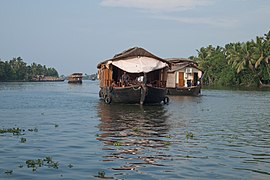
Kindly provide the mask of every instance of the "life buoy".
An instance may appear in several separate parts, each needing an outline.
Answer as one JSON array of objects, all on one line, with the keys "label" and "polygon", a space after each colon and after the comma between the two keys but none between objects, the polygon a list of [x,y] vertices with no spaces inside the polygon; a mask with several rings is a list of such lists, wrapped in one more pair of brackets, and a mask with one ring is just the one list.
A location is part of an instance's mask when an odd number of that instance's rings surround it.
[{"label": "life buoy", "polygon": [[107,96],[104,98],[104,102],[107,104],[110,104],[112,100],[111,97]]},{"label": "life buoy", "polygon": [[99,92],[99,97],[102,98],[103,98],[103,93],[101,89]]},{"label": "life buoy", "polygon": [[163,100],[164,105],[165,104],[169,104],[169,97],[165,96]]}]

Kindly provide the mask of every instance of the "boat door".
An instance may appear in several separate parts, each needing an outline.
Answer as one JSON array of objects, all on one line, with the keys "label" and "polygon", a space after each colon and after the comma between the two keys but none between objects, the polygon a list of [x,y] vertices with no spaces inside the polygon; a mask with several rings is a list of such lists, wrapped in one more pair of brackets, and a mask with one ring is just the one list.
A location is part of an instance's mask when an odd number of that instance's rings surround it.
[{"label": "boat door", "polygon": [[198,84],[198,73],[194,73],[194,83],[193,81],[194,86],[197,86]]},{"label": "boat door", "polygon": [[184,85],[184,72],[179,72],[178,77],[178,85],[179,87],[183,87]]}]

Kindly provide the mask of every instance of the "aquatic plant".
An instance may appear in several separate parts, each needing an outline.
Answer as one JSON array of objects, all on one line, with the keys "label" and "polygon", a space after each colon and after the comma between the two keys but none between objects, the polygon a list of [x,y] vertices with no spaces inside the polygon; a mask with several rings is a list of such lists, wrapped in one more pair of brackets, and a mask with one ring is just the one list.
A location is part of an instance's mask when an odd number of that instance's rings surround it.
[{"label": "aquatic plant", "polygon": [[26,138],[21,138],[20,141],[21,143],[25,143],[26,142]]},{"label": "aquatic plant", "polygon": [[[22,132],[26,132],[25,131],[24,129],[16,128],[6,128],[8,129],[3,128],[5,129],[0,129],[0,134],[7,133],[12,133],[14,135],[24,135],[20,133]],[[31,129],[29,127],[28,131],[31,132],[38,132],[38,129],[37,128]]]},{"label": "aquatic plant", "polygon": [[98,175],[97,177],[101,178],[105,178],[105,172],[104,171],[100,171],[99,170]]},{"label": "aquatic plant", "polygon": [[186,139],[192,139],[194,136],[192,132],[188,132],[187,130],[186,135]]},{"label": "aquatic plant", "polygon": [[71,164],[69,164],[68,167],[71,168],[74,166]]},{"label": "aquatic plant", "polygon": [[9,128],[7,129],[0,129],[0,133],[13,133],[13,135],[20,135],[22,130],[23,131],[25,131],[19,128]]},{"label": "aquatic plant", "polygon": [[59,163],[57,162],[53,162],[47,166],[57,169],[59,168]]},{"label": "aquatic plant", "polygon": [[26,164],[28,168],[32,168],[33,171],[36,171],[37,167],[39,167],[43,166],[43,160],[42,159],[38,159],[36,160],[28,160],[27,159]]},{"label": "aquatic plant", "polygon": [[11,175],[13,172],[13,170],[7,170],[6,169],[5,174],[7,174]]},{"label": "aquatic plant", "polygon": [[38,167],[41,167],[45,165],[48,167],[52,167],[53,168],[58,169],[59,165],[59,163],[54,161],[53,161],[51,157],[45,157],[44,159],[28,160],[26,162],[28,168],[32,168],[33,171],[36,171]]},{"label": "aquatic plant", "polygon": [[172,136],[168,135],[166,135],[165,138],[172,138]]},{"label": "aquatic plant", "polygon": [[168,141],[166,141],[165,140],[164,145],[170,145],[172,143]]},{"label": "aquatic plant", "polygon": [[122,143],[118,141],[117,141],[112,144],[115,146],[122,146]]},{"label": "aquatic plant", "polygon": [[28,129],[28,131],[32,132],[35,131],[33,132],[38,132],[38,129],[36,128],[32,129]]},{"label": "aquatic plant", "polygon": [[135,132],[139,132],[141,130],[139,128],[135,127],[131,129]]}]

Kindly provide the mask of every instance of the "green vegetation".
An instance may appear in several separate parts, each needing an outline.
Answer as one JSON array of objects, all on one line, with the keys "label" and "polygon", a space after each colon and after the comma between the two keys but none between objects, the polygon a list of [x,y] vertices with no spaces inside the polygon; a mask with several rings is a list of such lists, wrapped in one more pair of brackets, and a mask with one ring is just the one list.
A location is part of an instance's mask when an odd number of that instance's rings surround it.
[{"label": "green vegetation", "polygon": [[192,132],[188,132],[187,130],[186,135],[186,139],[193,139],[194,136]]},{"label": "green vegetation", "polygon": [[172,136],[170,135],[166,135],[165,138],[172,138]]},{"label": "green vegetation", "polygon": [[7,129],[0,129],[0,134],[7,133],[13,133],[15,135],[21,135],[21,131],[25,131],[19,128],[9,128]]},{"label": "green vegetation", "polygon": [[23,143],[27,142],[26,141],[26,138],[21,138],[20,142]]},{"label": "green vegetation", "polygon": [[13,172],[13,170],[7,170],[6,169],[5,174],[7,174],[11,175]]},{"label": "green vegetation", "polygon": [[122,143],[118,141],[117,141],[112,144],[115,146],[122,146]]},{"label": "green vegetation", "polygon": [[97,176],[95,177],[104,178],[105,178],[105,172],[103,171],[99,171]]},{"label": "green vegetation", "polygon": [[54,161],[53,161],[51,157],[45,157],[44,159],[40,159],[28,160],[27,159],[26,164],[28,168],[32,168],[33,171],[36,171],[38,167],[47,166],[47,167],[51,167],[57,169],[58,169],[59,165],[59,163]]},{"label": "green vegetation", "polygon": [[38,129],[36,128],[32,129],[28,129],[28,131],[32,132],[35,131],[33,132],[38,132]]},{"label": "green vegetation", "polygon": [[69,164],[68,167],[71,168],[74,166],[71,164]]},{"label": "green vegetation", "polygon": [[33,77],[41,75],[48,76],[58,77],[59,76],[57,71],[53,68],[48,68],[44,65],[33,63],[31,65],[27,65],[27,63],[25,63],[21,57],[17,57],[19,58],[13,58],[12,60],[8,61],[2,61],[0,58],[0,81],[29,81],[33,79]]},{"label": "green vegetation", "polygon": [[131,129],[133,130],[133,131],[137,133],[141,130],[137,127],[135,127]]},{"label": "green vegetation", "polygon": [[214,86],[257,86],[262,82],[269,83],[270,77],[270,66],[269,62],[270,58],[270,31],[262,37],[256,37],[256,39],[251,41],[226,44],[224,48],[219,46],[215,47],[211,45],[207,47],[203,47],[198,50],[198,56],[190,58],[198,62],[199,68],[203,70],[204,72],[203,84]]}]

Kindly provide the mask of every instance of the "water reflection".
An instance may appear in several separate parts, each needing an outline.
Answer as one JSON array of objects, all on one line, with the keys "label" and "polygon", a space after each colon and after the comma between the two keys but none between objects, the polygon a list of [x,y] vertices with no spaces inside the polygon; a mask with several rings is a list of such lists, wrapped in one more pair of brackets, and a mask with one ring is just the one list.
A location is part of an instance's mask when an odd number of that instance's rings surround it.
[{"label": "water reflection", "polygon": [[118,164],[111,168],[114,170],[135,170],[135,168],[141,167],[147,165],[164,166],[159,161],[166,158],[161,156],[159,152],[153,153],[153,152],[166,149],[170,144],[170,138],[167,133],[171,127],[167,124],[167,118],[166,111],[163,106],[150,106],[128,105],[120,104],[108,105],[102,102],[100,102],[98,106],[98,111],[100,119],[99,129],[101,133],[97,135],[97,140],[101,141],[105,144],[102,150],[106,152],[103,161],[108,162],[114,162]]}]

